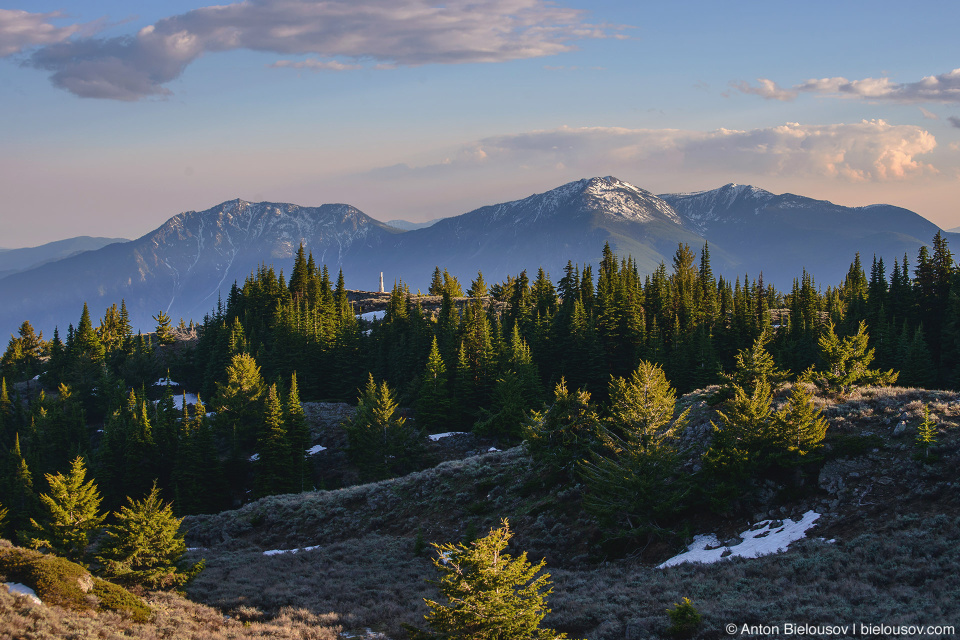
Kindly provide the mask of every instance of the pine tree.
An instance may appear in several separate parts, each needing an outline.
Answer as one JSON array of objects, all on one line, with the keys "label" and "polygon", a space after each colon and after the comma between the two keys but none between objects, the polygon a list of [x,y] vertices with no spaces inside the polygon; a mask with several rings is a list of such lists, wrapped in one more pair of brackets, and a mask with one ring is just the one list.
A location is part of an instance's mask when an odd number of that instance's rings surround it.
[{"label": "pine tree", "polygon": [[31,519],[35,534],[31,539],[31,545],[37,548],[47,548],[76,562],[81,561],[85,553],[91,532],[100,527],[107,514],[99,514],[101,499],[93,479],[85,482],[87,472],[83,458],[78,456],[71,464],[71,471],[65,476],[61,473],[45,476],[50,489],[50,494],[42,494],[40,498],[49,513],[41,523]]},{"label": "pine tree", "polygon": [[898,374],[892,371],[883,372],[879,370],[872,370],[868,368],[874,357],[874,349],[868,349],[869,336],[866,331],[866,323],[861,321],[856,335],[840,338],[836,335],[833,322],[829,322],[826,330],[820,338],[821,357],[827,368],[820,372],[809,370],[802,375],[803,379],[813,381],[820,388],[842,397],[848,394],[855,388],[868,385],[889,385],[897,380]]},{"label": "pine tree", "polygon": [[5,502],[8,508],[12,510],[9,523],[10,529],[16,532],[22,537],[26,537],[32,518],[38,516],[40,507],[39,500],[34,490],[32,473],[21,449],[19,433],[14,438],[14,445],[7,455],[7,460],[5,465],[7,472],[2,488]]},{"label": "pine tree", "polygon": [[415,406],[417,423],[420,429],[426,433],[433,433],[441,430],[450,423],[451,416],[452,402],[449,391],[447,370],[439,349],[438,340],[434,336],[421,381],[418,397]]},{"label": "pine tree", "polygon": [[162,310],[152,318],[156,321],[156,335],[159,346],[173,344],[176,340],[171,324],[171,318]]},{"label": "pine tree", "polygon": [[305,490],[307,470],[306,459],[306,450],[310,447],[311,436],[306,421],[306,417],[300,399],[296,372],[293,372],[285,406],[285,412],[284,419],[286,424],[291,453],[291,459],[295,473],[295,480],[294,484],[301,492]]},{"label": "pine tree", "polygon": [[107,539],[98,552],[97,559],[102,563],[106,577],[124,583],[141,585],[150,589],[159,589],[180,587],[203,568],[203,560],[191,567],[184,567],[180,561],[187,550],[180,527],[182,519],[174,516],[171,503],[164,504],[155,483],[147,496],[139,502],[127,497],[128,504],[115,514],[115,521],[106,529]]},{"label": "pine tree", "polygon": [[434,271],[428,293],[431,295],[441,295],[444,291],[444,285],[443,276],[438,265]]},{"label": "pine tree", "polygon": [[686,488],[676,473],[679,448],[679,433],[686,427],[689,408],[675,416],[676,396],[661,367],[643,360],[629,379],[615,378],[610,381],[611,416],[607,427],[601,431],[602,448],[580,466],[581,474],[589,489],[585,499],[585,506],[608,523],[621,527],[627,535],[634,536],[656,528],[656,519],[676,512],[684,501]]},{"label": "pine tree", "polygon": [[370,373],[367,384],[360,395],[356,412],[353,419],[344,425],[348,441],[348,454],[366,478],[379,479],[412,470],[416,465],[423,450],[423,433],[408,424],[405,418],[395,416],[398,405],[394,394],[385,381],[378,386]]},{"label": "pine tree", "polygon": [[255,492],[257,497],[290,492],[293,484],[290,447],[283,418],[283,412],[276,385],[272,383],[267,394],[263,423],[258,441],[258,458],[256,468]]},{"label": "pine tree", "polygon": [[765,381],[775,391],[781,387],[789,377],[790,372],[779,369],[766,347],[774,337],[770,331],[763,331],[754,341],[750,348],[739,350],[735,358],[736,368],[732,374],[721,375],[728,393],[733,393],[736,386],[744,389],[747,395],[752,395],[755,388],[761,381]]},{"label": "pine tree", "polygon": [[931,417],[928,404],[924,404],[921,421],[917,428],[916,445],[923,452],[922,459],[926,460],[930,458],[930,451],[937,443],[937,432],[936,423]]},{"label": "pine tree", "polygon": [[221,432],[228,436],[233,447],[248,447],[254,442],[257,423],[260,417],[260,399],[264,392],[265,386],[255,359],[250,354],[242,353],[233,356],[226,372],[226,384],[217,383],[217,395],[214,403],[217,413],[216,425]]},{"label": "pine tree", "polygon": [[532,411],[524,425],[523,433],[531,454],[536,461],[551,470],[568,473],[572,472],[575,464],[589,456],[599,443],[600,419],[587,391],[581,389],[572,393],[568,391],[566,381],[562,378],[555,388],[552,403],[543,411]]},{"label": "pine tree", "polygon": [[800,384],[795,384],[787,403],[776,415],[777,426],[780,430],[779,437],[789,457],[781,461],[789,463],[805,461],[810,454],[821,448],[829,424],[813,401],[813,396]]},{"label": "pine tree", "polygon": [[454,640],[466,638],[473,640],[563,640],[567,635],[539,627],[548,610],[545,599],[551,592],[549,574],[542,572],[545,560],[533,565],[528,561],[525,552],[515,559],[504,552],[512,535],[508,521],[504,518],[500,528],[491,530],[487,536],[469,544],[432,544],[438,555],[432,562],[441,576],[437,584],[444,602],[425,600],[430,611],[425,617],[429,632],[407,626],[407,630],[415,640]]}]

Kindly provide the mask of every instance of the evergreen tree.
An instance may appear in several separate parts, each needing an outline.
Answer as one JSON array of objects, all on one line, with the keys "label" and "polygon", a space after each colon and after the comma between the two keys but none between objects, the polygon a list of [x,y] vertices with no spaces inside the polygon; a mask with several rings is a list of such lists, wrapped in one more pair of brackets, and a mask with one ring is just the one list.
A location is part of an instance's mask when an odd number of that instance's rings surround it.
[{"label": "evergreen tree", "polygon": [[234,449],[238,447],[249,447],[255,439],[256,427],[261,415],[261,406],[260,399],[264,392],[265,386],[255,359],[250,354],[242,353],[233,356],[226,372],[226,384],[217,383],[217,395],[214,403],[217,413],[216,423],[219,430],[228,437]]},{"label": "evergreen tree", "polygon": [[429,632],[406,626],[407,630],[415,640],[454,640],[466,638],[473,640],[563,640],[567,635],[540,626],[541,621],[550,610],[546,607],[546,598],[551,592],[549,574],[542,571],[546,561],[531,565],[524,552],[516,559],[504,553],[512,536],[508,521],[504,518],[500,528],[491,530],[487,536],[469,544],[432,544],[438,555],[432,562],[441,576],[437,584],[444,602],[425,600],[430,611],[425,617]]},{"label": "evergreen tree", "polygon": [[102,564],[106,577],[124,583],[141,585],[150,589],[180,587],[203,568],[203,560],[189,568],[182,566],[181,559],[187,550],[180,527],[182,519],[174,516],[171,503],[164,504],[155,483],[147,496],[139,502],[127,497],[128,504],[115,514],[115,520],[106,530],[107,540],[100,548],[97,558]]},{"label": "evergreen tree", "polygon": [[434,433],[444,429],[448,425],[451,418],[452,402],[449,391],[447,371],[439,349],[438,340],[434,336],[422,378],[417,401],[415,406],[416,414],[416,421],[420,429],[426,433]]},{"label": "evergreen tree", "polygon": [[815,372],[811,369],[803,374],[803,379],[812,380],[818,387],[840,396],[845,396],[855,388],[867,385],[889,385],[897,380],[898,374],[891,370],[884,372],[867,368],[874,358],[874,349],[868,349],[868,336],[865,322],[861,321],[856,335],[840,338],[835,334],[834,325],[831,321],[820,339],[821,357],[826,365],[825,371]]},{"label": "evergreen tree", "polygon": [[736,387],[741,387],[747,395],[751,395],[758,384],[765,382],[775,391],[783,385],[790,375],[789,371],[780,370],[766,347],[772,339],[772,333],[764,330],[754,341],[750,348],[739,350],[735,358],[735,369],[733,374],[725,374],[721,376],[725,384],[726,393],[733,393]]},{"label": "evergreen tree", "polygon": [[155,332],[158,344],[162,346],[172,344],[177,340],[171,325],[171,318],[165,312],[161,311],[153,317],[157,324]]},{"label": "evergreen tree", "polygon": [[786,405],[776,415],[776,421],[787,457],[781,460],[787,463],[797,463],[805,461],[807,457],[821,447],[829,424],[814,403],[813,397],[802,385],[798,384],[794,386]]},{"label": "evergreen tree", "polygon": [[18,533],[21,537],[26,538],[31,520],[39,515],[40,502],[34,490],[32,473],[21,449],[19,433],[14,438],[14,445],[7,455],[6,467],[7,471],[2,488],[5,503],[11,511],[9,526],[11,530]]},{"label": "evergreen tree", "polygon": [[444,283],[443,276],[438,265],[434,271],[428,293],[431,295],[442,295],[444,291]]},{"label": "evergreen tree", "polygon": [[306,423],[306,417],[300,399],[296,371],[291,376],[290,388],[287,395],[284,418],[291,450],[291,458],[295,472],[295,485],[301,492],[305,490],[307,473],[306,456],[306,450],[310,447],[311,437],[310,431]]},{"label": "evergreen tree", "polygon": [[40,498],[49,513],[41,523],[31,519],[35,534],[31,539],[31,544],[36,548],[47,548],[56,553],[76,562],[81,561],[85,553],[91,532],[99,527],[107,515],[99,513],[101,498],[93,480],[85,481],[87,471],[82,457],[78,456],[71,464],[70,472],[65,477],[61,472],[54,475],[46,474],[46,479],[50,489],[50,494],[42,494]]},{"label": "evergreen tree", "polygon": [[600,419],[587,391],[581,389],[572,393],[568,391],[566,382],[562,377],[554,391],[553,402],[543,411],[532,411],[524,425],[524,436],[532,457],[550,470],[570,473],[576,463],[588,457],[599,443]]},{"label": "evergreen tree", "polygon": [[290,492],[294,486],[291,471],[299,471],[299,467],[292,468],[290,447],[283,418],[283,411],[276,385],[272,383],[267,394],[263,423],[258,441],[258,458],[256,468],[255,492],[257,497]]},{"label": "evergreen tree", "polygon": [[936,423],[931,417],[928,404],[924,404],[921,421],[917,428],[916,445],[923,452],[922,459],[929,459],[931,447],[937,446],[937,432]]},{"label": "evergreen tree", "polygon": [[585,506],[611,524],[621,527],[628,536],[643,534],[657,527],[656,519],[673,514],[681,507],[686,491],[676,474],[679,445],[679,433],[686,427],[689,408],[675,416],[676,396],[661,367],[643,360],[629,379],[615,378],[610,381],[611,416],[608,427],[601,431],[602,449],[581,465],[581,473],[589,489],[585,499]]},{"label": "evergreen tree", "polygon": [[378,479],[412,470],[418,462],[423,448],[423,433],[407,424],[405,418],[395,416],[398,406],[394,393],[384,381],[378,386],[370,373],[366,387],[361,392],[354,418],[344,425],[348,441],[348,454],[366,478]]}]

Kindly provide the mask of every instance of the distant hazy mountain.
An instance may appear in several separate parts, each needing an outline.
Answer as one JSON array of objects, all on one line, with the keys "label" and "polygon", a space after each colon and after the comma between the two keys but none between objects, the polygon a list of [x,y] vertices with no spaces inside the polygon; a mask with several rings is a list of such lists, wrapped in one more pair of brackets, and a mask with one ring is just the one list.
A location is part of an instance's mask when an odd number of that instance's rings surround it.
[{"label": "distant hazy mountain", "polygon": [[[681,218],[667,203],[649,192],[612,177],[580,180],[521,200],[488,206],[457,216],[443,219],[428,228],[407,232],[396,237],[394,245],[376,258],[375,265],[381,265],[387,281],[402,277],[414,290],[426,287],[435,266],[448,269],[462,279],[465,286],[481,270],[488,282],[499,281],[526,268],[532,278],[541,265],[555,281],[560,277],[568,259],[581,264],[598,262],[604,243],[609,242],[620,255],[632,254],[642,271],[652,271],[661,260],[669,260],[680,241],[698,245],[703,242],[695,233],[683,226]],[[362,282],[369,276],[361,272]]]},{"label": "distant hazy mountain", "polygon": [[15,272],[29,269],[51,261],[58,260],[86,251],[95,250],[112,243],[129,241],[123,238],[107,238],[83,236],[48,243],[34,247],[14,249],[0,249],[0,278]]},{"label": "distant hazy mountain", "polygon": [[776,195],[752,186],[729,184],[718,189],[690,194],[667,194],[660,196],[677,211],[686,226],[710,242],[710,246],[721,247],[736,259],[733,265],[739,273],[756,277],[762,268],[765,281],[786,289],[805,267],[821,283],[835,285],[845,276],[855,252],[860,252],[864,268],[868,270],[874,255],[884,258],[888,276],[895,260],[906,253],[914,264],[920,244],[929,244],[939,228],[918,214],[903,208],[887,205],[873,205],[862,207],[845,207],[828,202],[790,194]]},{"label": "distant hazy mountain", "polygon": [[[488,206],[408,232],[377,221],[347,204],[333,204],[314,207],[233,200],[204,211],[181,213],[142,238],[75,255],[0,279],[0,335],[8,335],[26,318],[49,336],[53,326],[77,322],[84,301],[89,302],[92,315],[101,316],[108,305],[125,299],[135,326],[152,329],[152,316],[162,309],[173,317],[199,320],[216,306],[218,295],[226,296],[233,281],[241,282],[263,262],[289,274],[294,253],[302,241],[320,264],[327,264],[333,276],[343,267],[348,288],[375,289],[382,271],[387,286],[401,279],[414,290],[426,290],[435,266],[449,269],[466,286],[480,270],[491,284],[526,269],[532,279],[541,265],[556,282],[567,262],[596,265],[607,241],[619,256],[632,255],[641,273],[651,273],[662,260],[668,268],[679,243],[688,243],[696,253],[709,241],[714,272],[732,278],[746,273],[786,290],[805,267],[821,284],[839,284],[858,250],[867,270],[874,254],[884,257],[889,275],[894,259],[907,254],[914,264],[919,246],[930,242],[938,227],[909,210],[885,205],[852,208],[790,194],[777,195],[751,186],[731,185],[700,193],[656,195],[614,177],[583,179],[525,199]],[[955,248],[960,235],[947,234]]]},{"label": "distant hazy mountain", "polygon": [[389,226],[406,231],[408,231],[430,227],[442,218],[436,218],[429,221],[417,223],[399,219],[391,220],[385,223]]},{"label": "distant hazy mountain", "polygon": [[5,336],[26,318],[49,335],[55,324],[64,330],[69,323],[77,324],[84,300],[88,302],[92,315],[102,316],[106,307],[125,298],[133,325],[148,329],[154,326],[152,316],[163,310],[175,318],[200,319],[216,306],[219,292],[225,296],[234,280],[241,282],[263,262],[289,272],[292,258],[301,241],[310,247],[317,261],[335,266],[354,254],[375,256],[397,231],[369,217],[352,206],[340,204],[306,207],[289,204],[255,203],[235,199],[202,212],[190,211],[173,217],[155,231],[136,240],[108,246],[0,279],[0,328]]}]

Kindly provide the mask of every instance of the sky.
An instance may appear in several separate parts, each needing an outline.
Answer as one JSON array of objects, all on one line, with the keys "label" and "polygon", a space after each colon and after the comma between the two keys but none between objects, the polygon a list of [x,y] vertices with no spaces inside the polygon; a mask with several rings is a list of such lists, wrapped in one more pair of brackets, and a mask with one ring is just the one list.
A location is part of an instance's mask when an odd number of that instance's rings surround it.
[{"label": "sky", "polygon": [[960,224],[960,2],[763,2],[576,0],[254,0],[216,5],[184,0],[140,4],[110,0],[3,0],[0,14],[0,248],[30,246],[77,235],[137,238],[179,212],[206,209],[233,198],[302,204],[350,203],[376,219],[426,221],[545,191],[579,178],[611,175],[656,193],[693,192],[735,182],[857,206],[882,202],[907,207],[946,229]]}]

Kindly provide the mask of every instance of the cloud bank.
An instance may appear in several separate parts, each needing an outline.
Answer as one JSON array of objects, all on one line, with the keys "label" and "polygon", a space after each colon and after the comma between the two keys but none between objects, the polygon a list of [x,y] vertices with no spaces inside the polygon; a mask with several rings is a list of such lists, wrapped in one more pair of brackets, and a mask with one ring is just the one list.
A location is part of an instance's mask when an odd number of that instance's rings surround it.
[{"label": "cloud bank", "polygon": [[14,55],[37,46],[54,44],[62,42],[82,30],[83,25],[73,25],[65,27],[57,27],[49,22],[53,19],[62,18],[63,14],[59,12],[45,13],[31,13],[20,10],[0,9],[0,57],[6,57]]},{"label": "cloud bank", "polygon": [[790,123],[775,127],[747,130],[720,130],[705,132],[669,129],[585,128],[563,128],[492,137],[462,147],[457,154],[437,164],[416,168],[401,165],[378,170],[377,175],[384,178],[400,178],[414,174],[444,173],[496,165],[507,171],[536,171],[559,169],[593,176],[598,168],[645,173],[722,170],[728,173],[740,173],[834,178],[848,182],[895,181],[937,172],[936,168],[917,158],[937,147],[935,137],[922,128],[909,125],[892,125],[882,120],[867,120],[853,124],[809,125]]},{"label": "cloud bank", "polygon": [[887,78],[868,78],[860,80],[851,80],[841,77],[808,80],[789,89],[783,89],[770,79],[759,78],[756,86],[743,81],[729,83],[732,87],[744,93],[756,95],[769,99],[785,101],[794,99],[801,93],[809,93],[849,98],[856,98],[868,100],[885,100],[903,103],[960,103],[960,68],[942,74],[925,77],[919,81],[910,83],[896,83]]},{"label": "cloud bank", "polygon": [[[442,4],[424,0],[248,0],[234,4],[204,7],[158,21],[133,36],[103,39],[88,38],[68,39],[71,33],[61,32],[47,41],[40,39],[40,28],[34,28],[32,39],[19,44],[11,39],[10,48],[45,45],[30,56],[29,65],[52,72],[52,83],[81,97],[133,100],[171,93],[164,85],[181,75],[189,64],[206,53],[243,49],[289,55],[309,55],[321,57],[300,62],[281,60],[273,66],[323,70],[345,70],[362,63],[412,66],[425,64],[495,62],[552,55],[571,50],[576,39],[617,37],[615,27],[586,24],[583,11],[559,7],[543,0],[451,0]],[[53,14],[27,14],[42,20]]]}]

